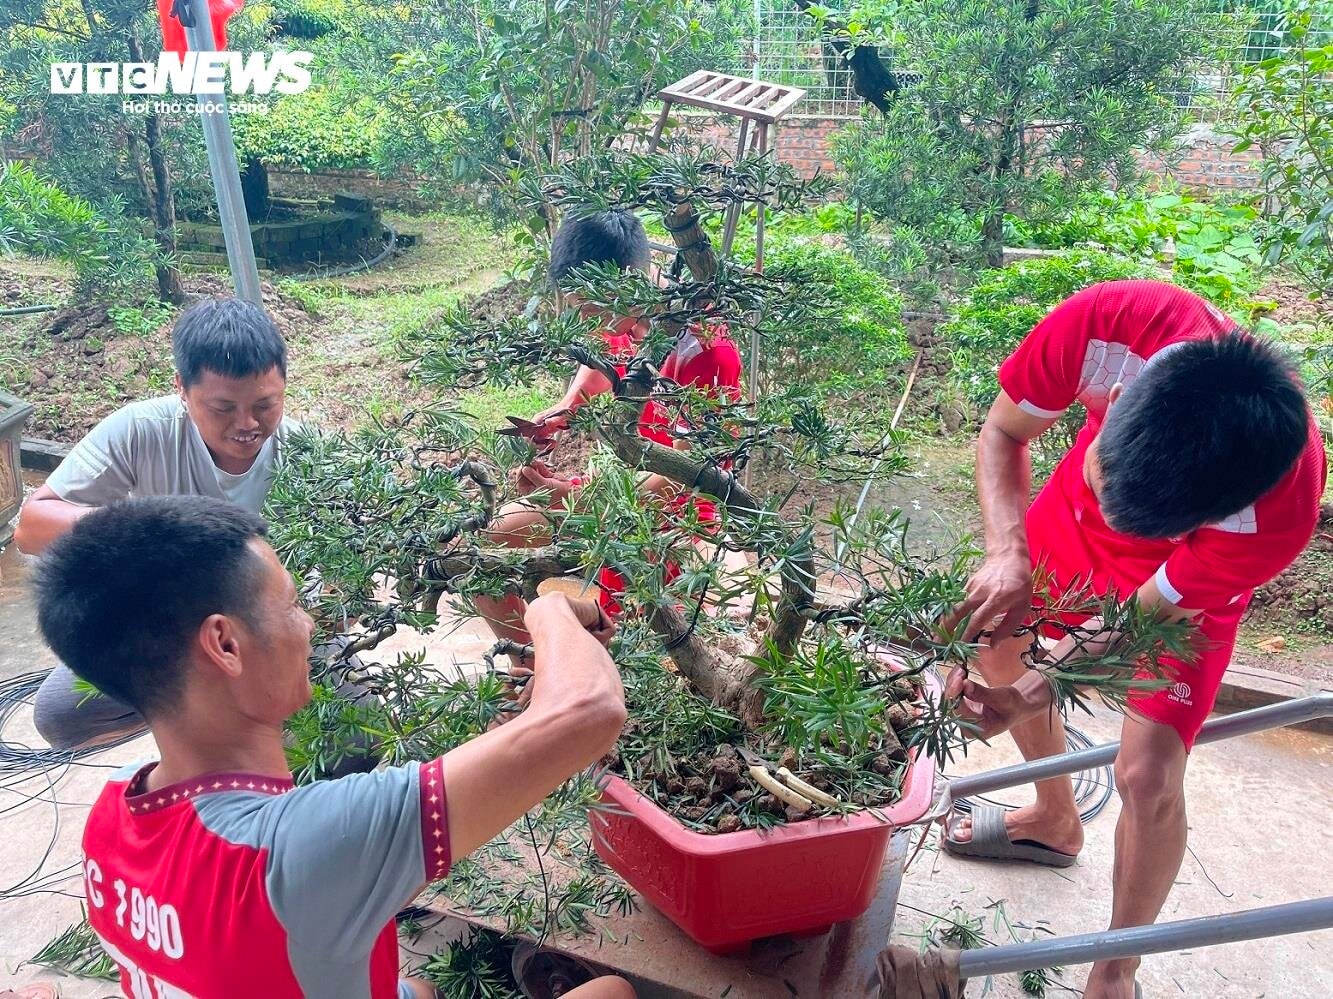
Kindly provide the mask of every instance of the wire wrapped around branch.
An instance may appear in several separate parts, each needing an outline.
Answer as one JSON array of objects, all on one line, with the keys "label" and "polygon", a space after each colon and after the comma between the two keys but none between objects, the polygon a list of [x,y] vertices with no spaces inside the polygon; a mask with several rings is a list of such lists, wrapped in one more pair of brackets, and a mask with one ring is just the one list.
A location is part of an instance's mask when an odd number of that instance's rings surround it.
[{"label": "wire wrapped around branch", "polygon": [[527,600],[536,599],[538,585],[546,579],[567,576],[580,572],[583,567],[581,556],[552,546],[523,551],[506,549],[486,550],[472,547],[455,550],[426,560],[422,583],[439,591],[458,592],[461,581],[469,577],[498,577],[506,591],[520,594]]}]

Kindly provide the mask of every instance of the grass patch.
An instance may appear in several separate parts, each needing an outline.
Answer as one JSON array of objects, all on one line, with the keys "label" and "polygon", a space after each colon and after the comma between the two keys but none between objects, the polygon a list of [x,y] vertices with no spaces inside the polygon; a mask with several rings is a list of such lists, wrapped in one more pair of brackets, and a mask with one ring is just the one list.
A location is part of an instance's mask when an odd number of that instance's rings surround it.
[{"label": "grass patch", "polygon": [[487,386],[465,392],[458,397],[457,408],[474,417],[480,426],[498,426],[504,424],[504,417],[508,415],[529,416],[555,403],[561,397],[562,387],[552,378],[546,377],[530,386],[493,387]]}]

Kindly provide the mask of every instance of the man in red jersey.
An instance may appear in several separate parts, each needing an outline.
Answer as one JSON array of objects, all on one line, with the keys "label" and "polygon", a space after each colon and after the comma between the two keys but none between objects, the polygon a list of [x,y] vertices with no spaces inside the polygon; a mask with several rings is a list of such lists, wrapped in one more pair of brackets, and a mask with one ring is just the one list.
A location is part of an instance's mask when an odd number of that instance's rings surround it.
[{"label": "man in red jersey", "polygon": [[[564,221],[553,240],[549,273],[558,290],[572,271],[589,264],[613,263],[623,271],[648,269],[650,248],[642,225],[632,213],[616,210]],[[684,329],[660,368],[662,374],[681,385],[696,388],[715,398],[733,401],[740,397],[741,358],[724,324]],[[487,530],[488,541],[510,547],[536,547],[550,542],[548,509],[558,509],[582,481],[556,476],[544,462],[535,460],[520,471],[520,491],[542,497],[540,505],[527,500],[506,505]],[[569,416],[593,397],[611,390],[611,383],[599,370],[580,366],[561,401],[534,416],[532,421],[554,431],[567,426]],[[603,334],[611,356],[629,361],[648,330],[647,320],[616,316],[567,294],[566,301],[605,324]],[[640,494],[659,497],[671,517],[683,517],[691,506],[699,522],[712,522],[717,515],[713,501],[695,497],[661,475],[646,475],[638,486]],[[522,625],[523,599],[514,595],[501,598],[474,597],[478,609],[498,637],[526,643],[526,632]],[[685,447],[674,433],[683,428],[661,407],[650,401],[644,407],[639,426],[642,436],[669,447]],[[616,597],[624,590],[624,578],[608,566],[599,575],[601,604],[611,614],[620,611]],[[515,661],[515,673],[523,674],[531,664]]]},{"label": "man in red jersey", "polygon": [[[1187,831],[1183,786],[1187,755],[1213,704],[1251,593],[1294,561],[1313,535],[1327,474],[1323,443],[1294,371],[1273,346],[1236,330],[1229,319],[1191,292],[1156,281],[1116,281],[1092,286],[1060,304],[1037,326],[998,370],[1001,391],[979,435],[977,477],[985,531],[985,560],[972,578],[958,616],[970,615],[967,637],[986,634],[979,666],[989,688],[954,674],[949,685],[986,738],[1009,729],[1028,760],[1065,751],[1065,732],[1044,680],[1019,660],[1031,639],[1013,636],[1032,606],[1034,569],[1043,566],[1055,594],[1089,579],[1098,596],[1114,592],[1169,620],[1191,619],[1199,628],[1193,660],[1168,662],[1173,682],[1167,689],[1130,698],[1115,774],[1122,802],[1114,859],[1112,928],[1151,923],[1158,915],[1183,860]],[[1084,841],[1070,777],[1039,782],[1035,804],[1010,811],[980,807],[950,828],[944,848],[957,855],[1072,865]],[[1029,444],[1077,401],[1088,415],[1075,444],[1030,506]],[[1095,964],[1084,994],[1091,999],[1131,999],[1139,959],[1129,958]],[[1064,638],[1050,657],[1069,655],[1074,642]],[[1110,636],[1088,649],[1093,655],[1115,642]]]},{"label": "man in red jersey", "polygon": [[[83,870],[90,923],[120,971],[123,991],[136,999],[287,997],[379,999],[434,996],[428,982],[400,979],[394,915],[425,886],[514,821],[571,775],[599,759],[613,745],[626,716],[620,679],[603,646],[612,636],[597,606],[552,595],[532,603],[525,618],[537,649],[531,704],[520,718],[432,760],[293,788],[283,749],[283,722],[310,700],[308,661],[313,625],[287,572],[265,541],[262,519],[237,506],[201,496],[130,499],[88,513],[45,553],[36,577],[40,629],[49,645],[81,677],[142,713],[160,749],[160,761],[115,775],[94,804],[85,826]],[[584,999],[633,999],[633,990],[619,978],[600,978],[566,994]]]}]

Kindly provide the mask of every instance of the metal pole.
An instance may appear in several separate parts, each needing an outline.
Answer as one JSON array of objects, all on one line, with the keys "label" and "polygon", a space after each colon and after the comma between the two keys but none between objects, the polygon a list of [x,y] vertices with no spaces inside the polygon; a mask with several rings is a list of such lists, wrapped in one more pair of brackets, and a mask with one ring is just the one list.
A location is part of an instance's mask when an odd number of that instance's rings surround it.
[{"label": "metal pole", "polygon": [[[759,401],[761,340],[757,321],[751,332],[749,386],[749,400],[751,406],[757,414]],[[765,206],[764,191],[760,191],[756,206],[755,255],[754,271],[763,274],[764,264]],[[756,121],[753,142],[761,158],[767,153],[769,146],[769,124],[761,121]],[[746,464],[743,476],[743,485],[748,489],[751,485],[753,463],[753,459]],[[757,438],[758,427],[754,431]]]},{"label": "metal pole", "polygon": [[[198,94],[209,165],[235,291],[238,297],[262,305],[260,285],[247,214],[241,190],[239,173],[224,84],[217,94]],[[208,53],[217,51],[207,0],[189,0],[195,26],[185,26],[187,43],[190,51]]]},{"label": "metal pole", "polygon": [[962,951],[959,968],[964,979],[1004,973],[1166,952],[1316,930],[1333,926],[1333,895],[1320,898],[1186,920],[1039,940],[1034,942]]},{"label": "metal pole", "polygon": [[[1116,742],[1075,752],[952,779],[948,783],[948,795],[954,800],[971,795],[986,793],[1106,765],[1116,758],[1120,744]],[[1324,692],[1309,697],[1282,702],[1214,719],[1203,726],[1195,744],[1214,742],[1273,728],[1298,724],[1317,718],[1333,715],[1333,692]]]},{"label": "metal pole", "polygon": [[[737,226],[738,219],[743,207],[741,201],[733,201],[726,211],[724,231],[722,237],[720,254],[724,257],[729,256],[731,251]],[[738,164],[745,154],[751,119],[742,116],[736,152],[736,160]]]}]

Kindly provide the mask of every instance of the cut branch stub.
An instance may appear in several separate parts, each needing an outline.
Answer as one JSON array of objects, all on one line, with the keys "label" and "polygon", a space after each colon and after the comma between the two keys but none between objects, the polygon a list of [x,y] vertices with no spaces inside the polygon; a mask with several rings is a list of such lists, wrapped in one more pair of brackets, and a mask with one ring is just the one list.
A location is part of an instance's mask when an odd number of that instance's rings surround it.
[{"label": "cut branch stub", "polygon": [[664,224],[678,250],[696,281],[704,283],[713,279],[717,270],[717,259],[707,234],[700,225],[700,216],[691,202],[685,201],[677,204],[664,218]]}]

